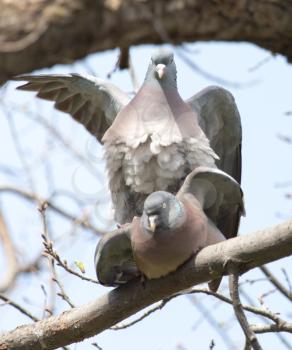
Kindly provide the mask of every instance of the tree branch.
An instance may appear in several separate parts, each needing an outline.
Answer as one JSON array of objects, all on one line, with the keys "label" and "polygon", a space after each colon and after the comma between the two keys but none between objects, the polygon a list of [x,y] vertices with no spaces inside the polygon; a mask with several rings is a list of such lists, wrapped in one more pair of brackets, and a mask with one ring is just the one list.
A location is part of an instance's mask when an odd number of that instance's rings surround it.
[{"label": "tree branch", "polygon": [[30,201],[37,203],[42,202],[47,202],[48,208],[56,213],[69,220],[84,228],[89,230],[98,235],[101,235],[106,233],[105,231],[96,227],[91,223],[87,220],[81,218],[77,218],[72,214],[66,211],[62,208],[54,204],[54,203],[47,199],[42,198],[32,192],[28,192],[17,187],[6,185],[8,186],[0,186],[0,193],[9,193],[17,195],[22,197]]},{"label": "tree branch", "polygon": [[238,269],[236,264],[232,264],[232,266],[229,270],[231,274],[229,278],[229,286],[230,294],[233,304],[234,311],[238,321],[246,337],[246,349],[250,346],[255,350],[262,350],[262,348],[258,341],[257,337],[250,326],[246,317],[243,311],[243,307],[240,300],[239,293],[239,276]]},{"label": "tree branch", "polygon": [[280,292],[289,300],[292,301],[292,293],[276,278],[266,266],[261,266],[260,268],[261,270],[270,281],[277,289]]},{"label": "tree branch", "polygon": [[256,44],[273,52],[281,54],[292,60],[292,48],[290,44],[292,37],[292,2],[288,0],[269,1],[265,0],[245,0],[237,2],[231,2],[227,0],[215,0],[208,4],[202,1],[194,0],[171,0],[167,2],[160,0],[148,0],[144,1],[128,0],[105,0],[101,1],[89,0],[71,0],[31,1],[30,0],[14,1],[0,0],[0,82],[4,82],[15,75],[44,67],[48,67],[58,63],[69,63],[90,53],[112,49],[117,47],[124,48],[134,45],[165,42],[154,23],[160,23],[172,43],[178,44],[200,40],[241,41],[247,41]]},{"label": "tree branch", "polygon": [[10,236],[10,234],[3,215],[1,210],[0,213],[0,241],[4,249],[4,252],[6,256],[5,266],[6,266],[5,270],[5,274],[0,283],[0,293],[4,292],[8,289],[13,286],[20,268],[18,262],[17,254],[16,252],[17,250]]},{"label": "tree branch", "polygon": [[10,305],[34,321],[38,321],[40,319],[30,313],[29,311],[25,309],[19,304],[13,301],[9,298],[1,294],[0,295],[0,299],[4,301],[5,303]]},{"label": "tree branch", "polygon": [[144,288],[139,281],[134,281],[115,289],[96,300],[85,305],[35,323],[31,325],[25,325],[3,335],[0,339],[0,350],[27,349],[41,350],[45,346],[47,350],[56,348],[80,341],[103,331],[155,302],[194,285],[208,281],[226,273],[225,268],[228,261],[239,261],[242,268],[240,272],[245,272],[257,266],[288,256],[292,253],[292,219],[275,227],[259,231],[252,234],[238,237],[203,249],[189,262],[175,272],[161,279],[148,281]]}]

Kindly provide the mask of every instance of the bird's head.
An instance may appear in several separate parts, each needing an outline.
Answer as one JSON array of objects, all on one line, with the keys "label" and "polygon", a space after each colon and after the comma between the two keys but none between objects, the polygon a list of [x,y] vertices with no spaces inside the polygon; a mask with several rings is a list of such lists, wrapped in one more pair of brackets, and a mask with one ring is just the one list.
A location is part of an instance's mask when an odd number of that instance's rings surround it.
[{"label": "bird's head", "polygon": [[185,212],[183,204],[172,194],[164,191],[158,191],[149,195],[144,202],[144,206],[141,221],[143,229],[148,233],[152,235],[156,234],[160,234],[170,232],[175,229],[181,226],[185,219]]},{"label": "bird's head", "polygon": [[170,86],[175,87],[177,86],[176,77],[176,65],[175,65],[173,52],[167,49],[159,49],[152,54],[151,59],[146,76],[146,81],[154,82],[155,81],[162,85],[166,85]]}]

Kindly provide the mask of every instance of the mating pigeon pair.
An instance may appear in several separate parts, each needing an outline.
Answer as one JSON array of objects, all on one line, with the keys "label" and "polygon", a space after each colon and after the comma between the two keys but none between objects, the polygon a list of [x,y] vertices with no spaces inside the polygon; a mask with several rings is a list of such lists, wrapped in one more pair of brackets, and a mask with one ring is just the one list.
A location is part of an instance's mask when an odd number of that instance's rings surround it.
[{"label": "mating pigeon pair", "polygon": [[[131,222],[135,216],[142,216],[141,223],[146,230],[147,203],[160,194],[147,198],[149,194],[158,191],[166,191],[175,194],[179,191],[187,175],[194,169],[200,166],[208,167],[211,175],[217,167],[230,175],[239,183],[241,175],[241,128],[240,117],[232,95],[224,89],[216,87],[207,88],[187,101],[183,101],[177,90],[176,69],[172,53],[166,50],[160,50],[152,56],[144,83],[134,98],[130,101],[129,96],[113,85],[101,79],[74,74],[64,75],[19,76],[15,80],[28,80],[27,84],[19,87],[19,89],[38,92],[37,96],[54,101],[57,109],[69,113],[104,144],[111,195],[115,211],[115,219],[121,224]],[[234,197],[237,204],[233,211],[222,210],[226,205],[223,199],[218,198],[211,210],[205,207],[202,199],[197,198],[197,207],[186,211],[194,212],[203,210],[225,237],[229,238],[236,235],[243,208],[235,192]],[[144,244],[136,243],[135,234],[141,229],[137,227],[139,219],[134,219],[132,226],[136,226],[131,239],[134,249],[135,259],[139,260],[139,251]],[[179,244],[187,246],[194,244],[187,240],[194,238],[190,233]],[[169,265],[178,265],[175,255],[169,258]],[[161,200],[163,205],[167,204],[168,195],[163,192],[167,199]],[[225,193],[214,184],[217,193]],[[99,261],[98,257],[104,255],[97,252],[97,266]],[[171,207],[167,208],[171,218]],[[226,177],[227,184],[231,179]],[[162,244],[167,246],[167,240]],[[200,195],[195,191],[194,196]],[[141,241],[137,233],[137,239]]]}]

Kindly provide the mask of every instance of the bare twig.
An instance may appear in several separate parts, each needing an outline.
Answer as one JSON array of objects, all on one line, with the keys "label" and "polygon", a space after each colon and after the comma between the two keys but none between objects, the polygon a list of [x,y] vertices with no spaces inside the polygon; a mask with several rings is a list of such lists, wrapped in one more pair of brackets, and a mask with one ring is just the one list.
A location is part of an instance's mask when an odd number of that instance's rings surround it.
[{"label": "bare twig", "polygon": [[44,301],[43,314],[42,318],[45,318],[46,317],[46,313],[50,313],[49,314],[51,317],[53,313],[52,312],[48,306],[46,305],[48,305],[47,298],[48,300],[48,295],[46,291],[45,286],[41,284],[41,289],[44,295]]},{"label": "bare twig", "polygon": [[[139,322],[150,315],[156,311],[160,310],[170,301],[178,296],[194,294],[204,294],[215,297],[215,298],[232,306],[233,304],[232,300],[222,294],[217,292],[213,292],[206,288],[193,288],[183,292],[177,293],[163,300],[156,306],[150,309],[137,319],[125,324],[111,327],[112,330],[116,330],[125,329]],[[258,308],[254,306],[250,305],[242,305],[242,308],[247,311],[256,315],[264,317],[269,319],[277,324],[282,324],[287,322],[278,317],[278,315],[270,311],[265,308]]]},{"label": "bare twig", "polygon": [[279,332],[285,332],[292,333],[292,323],[290,323],[284,322],[284,323],[279,325],[275,324],[267,325],[252,325],[250,326],[254,333],[260,333]]},{"label": "bare twig", "polygon": [[264,278],[256,278],[254,279],[245,279],[245,280],[240,282],[239,285],[242,286],[245,284],[249,284],[252,285],[256,283],[265,281],[268,279]]},{"label": "bare twig", "polygon": [[43,235],[44,244],[46,249],[45,250],[45,255],[48,256],[49,256],[55,260],[56,260],[58,266],[60,266],[65,269],[65,270],[71,274],[76,276],[85,281],[87,281],[95,284],[99,284],[98,281],[85,276],[71,269],[68,265],[66,260],[62,260],[57,252],[53,249],[53,245],[51,241],[47,241],[47,238]]},{"label": "bare twig", "polygon": [[34,193],[35,191],[35,186],[32,173],[32,170],[27,161],[27,159],[21,144],[17,129],[14,122],[14,118],[13,114],[9,108],[5,107],[5,115],[6,115],[11,134],[12,139],[14,143],[16,151],[27,176],[27,180],[30,188]]},{"label": "bare twig", "polygon": [[[31,119],[35,121],[41,125],[60,143],[64,146],[66,150],[70,151],[73,157],[77,159],[92,175],[98,178],[100,178],[100,171],[78,150],[73,146],[69,140],[67,140],[57,128],[53,126],[53,124],[47,120],[41,115],[38,113],[33,113],[31,110],[30,115],[31,113]],[[28,112],[27,115],[29,115]]]},{"label": "bare twig", "polygon": [[25,264],[19,264],[17,254],[17,249],[14,244],[10,236],[7,225],[6,224],[2,213],[0,210],[0,239],[2,242],[5,254],[7,258],[5,264],[5,271],[6,273],[0,284],[0,293],[6,292],[13,287],[17,278],[19,274],[24,273],[28,273],[33,272],[39,269],[39,262],[41,257],[40,255],[33,261],[29,263]]},{"label": "bare twig", "polygon": [[[73,308],[74,306],[67,293],[66,293],[62,284],[59,280],[55,268],[54,262],[54,258],[48,254],[44,254],[47,256],[50,270],[51,270],[52,276],[52,281],[56,283],[61,291],[57,294],[65,301],[66,301],[69,306]],[[50,242],[47,226],[45,212],[47,207],[47,203],[42,201],[39,205],[38,209],[41,215],[42,222],[43,228],[43,235],[42,233],[43,242],[45,249],[45,253],[47,253],[49,249],[53,250],[53,246],[51,240]]]},{"label": "bare twig", "polygon": [[169,301],[175,297],[179,296],[181,294],[178,294],[163,300],[156,306],[150,309],[146,312],[140,317],[133,321],[126,324],[117,325],[110,328],[112,330],[119,330],[128,328],[141,321],[153,313],[158,310],[161,310]]},{"label": "bare twig", "polygon": [[277,290],[289,300],[292,301],[292,294],[272,273],[266,266],[261,266],[260,269],[263,273],[268,279],[277,289]]},{"label": "bare twig", "polygon": [[228,268],[231,274],[229,278],[229,283],[230,295],[233,302],[233,306],[235,314],[244,333],[246,338],[246,343],[250,345],[255,350],[262,350],[262,348],[258,341],[256,336],[254,332],[250,326],[244,313],[243,310],[239,295],[239,286],[238,282],[239,278],[239,274],[238,269],[235,263],[230,263],[233,265]]},{"label": "bare twig", "polygon": [[281,271],[282,271],[284,275],[289,288],[289,292],[292,293],[292,287],[290,279],[285,268],[282,268]]},{"label": "bare twig", "polygon": [[[279,321],[279,317],[275,314],[263,308],[259,308],[249,305],[242,305],[242,308],[247,311],[252,313],[269,319],[276,323],[280,322]],[[204,288],[194,288],[187,292],[189,293],[186,294],[202,293],[208,295],[210,295],[228,304],[233,305],[233,304],[232,300],[223,295],[222,294],[213,292],[208,289]]]},{"label": "bare twig", "polygon": [[0,210],[0,239],[2,242],[4,250],[6,256],[5,269],[5,275],[0,284],[0,294],[6,291],[13,286],[20,268],[18,262],[16,251],[16,247],[15,247],[4,219],[2,212]]},{"label": "bare twig", "polygon": [[266,57],[257,62],[255,65],[251,66],[248,70],[249,73],[253,72],[257,70],[264,65],[270,61],[274,58],[273,54],[269,53]]},{"label": "bare twig", "polygon": [[[194,296],[191,300],[193,304],[196,308],[201,314],[202,315],[202,319],[206,321],[218,334],[221,338],[222,342],[225,344],[226,348],[232,350],[234,349],[234,345],[227,332],[224,331],[222,326],[216,319],[204,304],[199,301]],[[197,323],[197,327],[198,326],[202,323],[200,322],[201,323]]]},{"label": "bare twig", "polygon": [[276,289],[273,289],[269,290],[263,293],[262,292],[258,298],[259,301],[261,305],[264,305],[264,299],[270,295],[276,292],[278,290]]},{"label": "bare twig", "polygon": [[84,228],[89,230],[98,235],[105,234],[105,231],[101,230],[93,225],[93,224],[81,218],[77,218],[73,215],[67,212],[62,208],[56,205],[50,201],[42,198],[33,193],[11,186],[0,186],[0,192],[5,193],[10,193],[18,195],[30,201],[36,202],[37,203],[42,202],[46,202],[49,209],[53,210],[54,212],[71,221],[72,221],[78,225],[82,226]]},{"label": "bare twig", "polygon": [[229,81],[210,73],[207,71],[203,69],[191,59],[181,50],[177,49],[176,52],[177,56],[181,58],[189,67],[199,74],[205,78],[209,80],[211,80],[221,85],[230,86],[228,87],[237,88],[241,88],[250,86],[254,85],[257,81],[251,81],[243,83]]},{"label": "bare twig", "polygon": [[30,318],[31,320],[35,321],[39,321],[39,318],[38,318],[30,313],[30,312],[25,309],[20,305],[17,303],[13,301],[9,298],[1,294],[0,295],[0,299],[4,301],[5,303],[10,305],[12,306],[23,314]]}]

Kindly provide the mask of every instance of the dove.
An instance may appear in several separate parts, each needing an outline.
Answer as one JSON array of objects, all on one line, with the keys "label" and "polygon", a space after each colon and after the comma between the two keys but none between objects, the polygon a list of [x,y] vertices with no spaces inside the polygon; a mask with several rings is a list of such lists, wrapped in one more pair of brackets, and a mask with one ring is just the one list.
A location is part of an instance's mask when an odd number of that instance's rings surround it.
[{"label": "dove", "polygon": [[236,213],[244,214],[243,194],[240,185],[229,175],[218,169],[201,166],[192,171],[187,177],[176,195],[163,191],[156,191],[149,195],[144,202],[142,216],[133,218],[132,222],[102,237],[96,249],[95,258],[95,264],[98,280],[103,284],[109,286],[115,286],[126,283],[140,275],[145,275],[148,279],[154,279],[162,277],[176,270],[203,247],[223,241],[231,237],[222,233],[217,227],[218,218],[228,220]]},{"label": "dove", "polygon": [[[173,53],[166,49],[161,49],[152,54],[144,82],[138,92],[132,99],[116,86],[102,79],[86,75],[73,74],[61,75],[22,75],[13,79],[27,81],[26,85],[20,85],[18,89],[28,91],[36,91],[38,97],[55,102],[55,108],[69,114],[82,125],[103,144],[111,194],[116,220],[120,224],[131,222],[134,216],[141,216],[145,199],[153,191],[166,191],[175,194],[182,184],[186,175],[198,166],[217,167],[231,175],[240,183],[241,173],[241,125],[239,113],[233,97],[227,90],[219,87],[208,87],[186,101],[181,98],[177,88],[177,73]],[[240,214],[235,213],[228,223],[224,221],[218,222],[218,228],[225,234],[233,236],[237,234]]]}]

